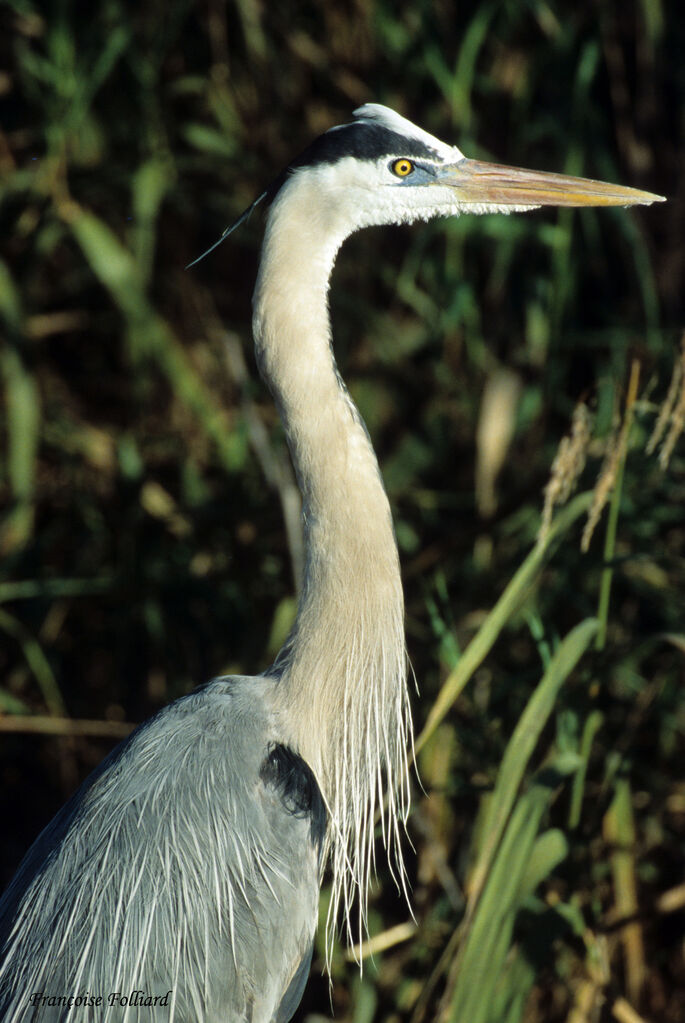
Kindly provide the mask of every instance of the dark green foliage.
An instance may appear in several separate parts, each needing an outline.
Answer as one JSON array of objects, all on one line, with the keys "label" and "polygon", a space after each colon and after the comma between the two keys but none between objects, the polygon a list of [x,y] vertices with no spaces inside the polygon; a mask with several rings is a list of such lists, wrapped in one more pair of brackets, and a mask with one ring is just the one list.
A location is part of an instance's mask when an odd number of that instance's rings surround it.
[{"label": "dark green foliage", "polygon": [[[40,828],[112,745],[93,732],[64,738],[14,731],[28,715],[117,723],[137,721],[214,674],[265,668],[293,619],[293,575],[276,483],[287,481],[287,461],[277,417],[254,369],[250,348],[250,304],[263,214],[259,211],[209,259],[187,273],[183,270],[312,138],[366,100],[384,101],[472,156],[618,181],[669,196],[664,207],[475,218],[364,233],[347,243],[335,274],[331,301],[338,362],[374,438],[393,506],[406,586],[408,643],[421,694],[413,697],[419,733],[452,671],[445,718],[420,751],[410,862],[417,930],[358,970],[337,950],[333,961],[335,1018],[353,1020],[559,1023],[587,1003],[575,1022],[613,1019],[622,998],[647,1019],[678,1023],[685,1003],[684,899],[661,897],[682,881],[685,816],[683,681],[685,648],[685,459],[682,438],[665,472],[644,447],[668,387],[683,325],[683,157],[685,22],[674,0],[449,3],[226,3],[14,0],[0,8],[0,366],[3,408],[0,472],[0,766],[3,801],[2,881],[6,881]],[[595,626],[580,623],[598,613],[607,512],[585,556],[579,553],[581,498],[544,557],[531,554],[553,457],[580,397],[596,409],[597,436],[606,439],[623,404],[632,360],[642,366],[610,556],[613,568],[604,647],[576,660]],[[505,367],[517,376],[514,434],[489,518],[477,511],[475,436],[484,388]],[[372,898],[372,936],[410,920],[380,860],[381,884]],[[328,985],[315,968],[301,1012],[329,1016]],[[527,557],[524,584],[488,616]],[[580,489],[592,488],[601,459],[591,450]],[[250,374],[243,380],[235,348],[243,350]],[[554,678],[555,702],[538,709]]]}]

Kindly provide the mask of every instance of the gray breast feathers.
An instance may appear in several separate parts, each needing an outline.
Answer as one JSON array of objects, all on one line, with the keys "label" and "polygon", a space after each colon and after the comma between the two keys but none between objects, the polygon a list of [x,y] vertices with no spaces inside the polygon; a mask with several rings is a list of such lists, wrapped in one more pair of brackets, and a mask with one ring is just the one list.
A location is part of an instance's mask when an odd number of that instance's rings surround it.
[{"label": "gray breast feathers", "polygon": [[[325,813],[318,787],[308,767],[272,735],[268,678],[231,678],[218,680],[170,706],[140,728],[108,757],[33,844],[0,905],[0,939],[4,946],[0,971],[0,1017],[6,1023],[32,1021],[135,1021],[177,1023],[250,1020],[265,1023],[279,1015],[279,1005],[309,956],[316,923]],[[103,1001],[91,1007],[29,1001],[36,992],[47,998],[89,996]],[[165,1006],[122,1004],[134,992],[168,998]]]}]

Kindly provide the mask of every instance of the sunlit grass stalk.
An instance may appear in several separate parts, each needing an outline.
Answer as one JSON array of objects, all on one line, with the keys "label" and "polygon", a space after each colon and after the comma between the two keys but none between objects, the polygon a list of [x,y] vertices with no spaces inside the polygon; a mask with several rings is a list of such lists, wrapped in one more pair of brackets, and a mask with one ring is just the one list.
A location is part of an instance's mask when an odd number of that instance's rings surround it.
[{"label": "sunlit grass stalk", "polygon": [[604,834],[607,841],[611,845],[610,860],[614,892],[614,909],[617,918],[629,920],[620,930],[620,938],[623,949],[628,993],[632,1002],[638,1003],[646,975],[645,953],[641,925],[635,918],[639,911],[637,876],[635,856],[635,829],[630,782],[626,777],[617,779],[614,798],[604,818]]},{"label": "sunlit grass stalk", "polygon": [[0,709],[11,712],[0,715],[0,734],[26,734],[58,736],[77,736],[102,737],[110,739],[121,739],[126,737],[137,727],[134,723],[122,721],[78,719],[27,713],[24,707],[7,707],[6,694],[0,689]]},{"label": "sunlit grass stalk", "polygon": [[615,552],[617,529],[627,448],[639,383],[640,367],[638,361],[632,361],[624,420],[618,444],[620,453],[610,505],[604,548],[604,567],[601,574],[597,616],[599,624],[595,644],[597,650],[602,650],[605,644],[613,573],[613,560]]}]

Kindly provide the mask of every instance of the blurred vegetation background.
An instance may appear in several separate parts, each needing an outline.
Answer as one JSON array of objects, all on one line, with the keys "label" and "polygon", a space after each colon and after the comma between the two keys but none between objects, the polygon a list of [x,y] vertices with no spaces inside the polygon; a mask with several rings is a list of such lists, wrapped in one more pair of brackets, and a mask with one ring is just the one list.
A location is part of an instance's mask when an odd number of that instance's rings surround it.
[{"label": "blurred vegetation background", "polygon": [[[419,687],[412,700],[418,732],[430,717],[432,736],[422,744],[408,847],[415,923],[382,866],[369,921],[375,951],[362,972],[337,948],[330,997],[320,948],[298,1018],[486,1023],[683,1020],[685,1011],[685,716],[682,703],[685,649],[685,450],[675,437],[685,417],[682,377],[673,376],[683,328],[685,20],[676,0],[547,0],[290,2],[6,0],[0,8],[0,361],[3,407],[0,476],[0,797],[3,803],[0,875],[4,884],[39,831],[129,726],[216,673],[259,671],[268,664],[292,620],[297,549],[287,455],[276,414],[256,373],[251,352],[250,305],[263,219],[261,212],[197,269],[183,270],[310,140],[367,100],[384,102],[472,156],[618,181],[667,195],[669,204],[636,210],[554,211],[367,231],[347,242],[336,269],[331,302],[338,363],[373,435],[394,511],[406,590],[408,647]],[[586,495],[560,513],[549,548],[534,547],[551,465],[579,400],[595,423],[579,491],[591,490],[608,446],[620,484],[585,553],[579,551]],[[670,461],[644,450],[671,383]],[[606,639],[595,639],[598,607]]]}]

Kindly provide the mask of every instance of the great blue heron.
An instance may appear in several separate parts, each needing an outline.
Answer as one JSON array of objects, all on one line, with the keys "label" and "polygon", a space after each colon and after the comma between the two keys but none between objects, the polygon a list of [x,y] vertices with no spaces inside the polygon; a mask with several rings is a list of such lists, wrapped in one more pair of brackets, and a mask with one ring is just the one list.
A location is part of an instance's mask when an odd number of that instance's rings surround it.
[{"label": "great blue heron", "polygon": [[335,256],[344,239],[360,227],[491,211],[529,210],[538,206],[630,205],[661,198],[642,191],[560,175],[533,172],[474,161],[383,106],[368,103],[355,112],[355,120],[322,134],[258,199],[271,201],[253,304],[256,359],[280,411],[303,499],[307,570],[294,629],[271,667],[256,677],[222,677],[165,708],[111,752],[29,849],[1,903],[0,1016],[5,1023],[70,1020],[286,1023],[300,1001],[311,958],[322,869],[330,854],[333,882],[331,922],[341,909],[348,928],[355,898],[362,923],[373,854],[374,816],[385,803],[384,834],[400,878],[403,870],[397,831],[408,809],[407,747],[410,735],[400,571],[388,502],[366,429],[337,371],[331,348],[327,293]]}]

